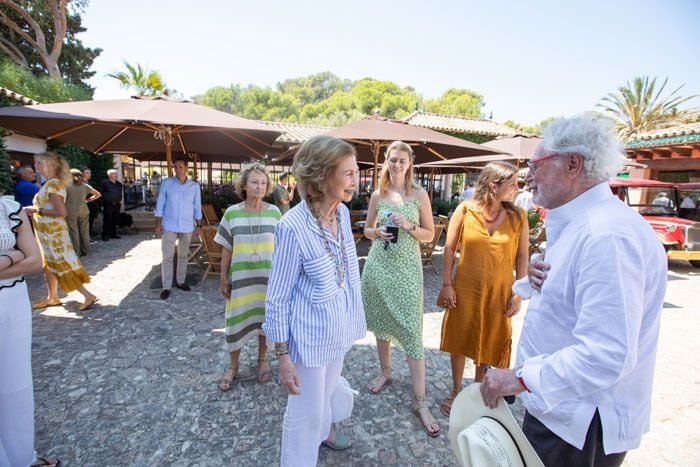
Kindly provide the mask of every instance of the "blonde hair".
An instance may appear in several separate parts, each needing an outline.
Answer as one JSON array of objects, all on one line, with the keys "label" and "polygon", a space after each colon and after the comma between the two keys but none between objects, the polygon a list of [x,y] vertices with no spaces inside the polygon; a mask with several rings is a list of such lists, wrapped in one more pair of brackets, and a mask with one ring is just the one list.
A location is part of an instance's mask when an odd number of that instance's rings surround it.
[{"label": "blonde hair", "polygon": [[84,181],[82,173],[79,169],[72,168],[71,170],[70,168],[70,174],[72,179],[72,183],[75,185],[79,185],[83,183]]},{"label": "blonde hair", "polygon": [[51,169],[51,172],[47,174],[49,179],[55,178],[58,179],[66,186],[71,185],[71,180],[70,167],[64,158],[58,154],[50,151],[48,152],[40,153],[35,155],[34,158],[38,158]]},{"label": "blonde hair", "polygon": [[264,196],[268,195],[272,192],[273,184],[271,177],[266,167],[260,163],[256,162],[241,165],[241,171],[235,180],[234,183],[235,190],[238,196],[243,200],[247,200],[247,194],[245,188],[251,173],[255,171],[264,174],[266,177],[266,190]]},{"label": "blonde hair", "polygon": [[334,179],[333,175],[342,161],[351,156],[356,156],[356,152],[353,146],[346,142],[327,135],[317,135],[304,142],[295,154],[292,167],[292,172],[297,181],[301,196],[307,203],[312,204],[320,201],[324,198],[329,184]]},{"label": "blonde hair", "polygon": [[407,153],[409,157],[410,165],[404,177],[404,188],[407,194],[411,193],[413,189],[416,189],[420,187],[414,182],[414,154],[410,145],[402,141],[395,141],[390,144],[385,153],[385,159],[380,176],[379,183],[379,192],[381,196],[385,196],[387,192],[390,180],[390,171],[388,165],[388,161],[392,151],[401,151]]},{"label": "blonde hair", "polygon": [[[491,186],[491,182],[500,185],[514,176],[517,172],[517,167],[510,163],[502,161],[496,161],[485,165],[476,183],[474,196],[472,201],[488,210],[489,210],[497,203]],[[503,207],[507,210],[514,211],[518,211],[512,202],[502,202]]]}]

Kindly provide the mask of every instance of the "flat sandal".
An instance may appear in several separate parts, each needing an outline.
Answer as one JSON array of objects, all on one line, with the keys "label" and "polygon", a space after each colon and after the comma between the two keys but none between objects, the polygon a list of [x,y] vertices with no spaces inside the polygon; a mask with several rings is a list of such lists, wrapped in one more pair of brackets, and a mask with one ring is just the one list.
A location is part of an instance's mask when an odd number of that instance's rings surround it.
[{"label": "flat sandal", "polygon": [[[234,367],[229,364],[225,370],[224,377],[217,382],[217,386],[221,392],[227,392],[232,389],[233,382],[237,376],[238,370],[238,366]],[[233,376],[230,378],[226,378],[226,374],[230,369],[233,373]],[[227,388],[223,388],[222,385],[228,386]]]},{"label": "flat sandal", "polygon": [[[391,370],[390,366],[386,367],[382,366],[380,375],[376,377],[368,384],[367,389],[370,394],[377,395],[388,385],[392,383]],[[380,386],[375,385],[374,381],[381,377],[385,378],[384,383]],[[370,389],[369,384],[374,385],[375,390]]]}]

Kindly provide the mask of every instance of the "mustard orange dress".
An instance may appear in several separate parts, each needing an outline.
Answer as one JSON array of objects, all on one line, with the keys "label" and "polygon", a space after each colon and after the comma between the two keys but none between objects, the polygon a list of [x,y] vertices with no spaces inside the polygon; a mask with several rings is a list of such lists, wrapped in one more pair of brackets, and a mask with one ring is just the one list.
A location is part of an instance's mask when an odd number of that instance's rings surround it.
[{"label": "mustard orange dress", "polygon": [[476,366],[485,365],[507,368],[510,364],[512,327],[511,319],[504,316],[512,293],[511,289],[514,279],[514,269],[520,236],[523,228],[527,228],[526,212],[519,208],[517,212],[506,211],[507,217],[491,236],[488,231],[486,224],[479,212],[465,206],[461,236],[460,256],[453,283],[457,299],[456,307],[447,310],[443,318],[441,344],[442,351],[472,358]]},{"label": "mustard orange dress", "polygon": [[[64,292],[68,293],[77,289],[84,284],[89,282],[89,277],[73,248],[65,218],[59,217],[42,216],[37,213],[33,218],[33,224],[36,236],[40,247],[43,266],[53,273]],[[38,208],[47,209],[55,209],[49,198],[49,194],[55,194],[62,197],[65,203],[66,191],[62,182],[57,179],[50,179],[42,187],[33,199],[33,205]]]}]

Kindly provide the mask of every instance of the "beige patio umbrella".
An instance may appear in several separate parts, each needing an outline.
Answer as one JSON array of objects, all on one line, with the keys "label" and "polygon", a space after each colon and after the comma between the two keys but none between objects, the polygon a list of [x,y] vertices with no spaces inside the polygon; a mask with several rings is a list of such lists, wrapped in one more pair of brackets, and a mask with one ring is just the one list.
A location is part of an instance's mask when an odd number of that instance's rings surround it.
[{"label": "beige patio umbrella", "polygon": [[[402,121],[394,120],[378,116],[372,116],[348,124],[330,131],[328,135],[344,140],[354,145],[356,149],[358,162],[367,162],[373,165],[375,169],[373,173],[373,186],[377,187],[377,171],[379,164],[379,156],[393,141],[398,140],[404,141],[412,147],[415,157],[414,163],[418,164],[467,156],[473,156],[499,153],[500,151],[425,128],[412,125]],[[293,151],[289,151],[278,159],[282,159],[290,157]]]},{"label": "beige patio umbrella", "polygon": [[130,99],[85,101],[0,108],[0,125],[18,132],[80,146],[94,152],[164,154],[168,167],[168,175],[172,176],[172,153],[177,152],[185,154],[195,153],[216,160],[236,161],[241,160],[262,159],[270,145],[281,133],[257,122],[185,101],[175,100],[165,97],[135,97]]}]

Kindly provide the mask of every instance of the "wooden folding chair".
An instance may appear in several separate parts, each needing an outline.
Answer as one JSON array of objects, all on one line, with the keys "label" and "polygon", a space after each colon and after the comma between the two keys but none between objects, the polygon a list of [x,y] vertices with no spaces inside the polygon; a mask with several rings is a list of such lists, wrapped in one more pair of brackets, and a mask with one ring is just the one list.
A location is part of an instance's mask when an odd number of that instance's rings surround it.
[{"label": "wooden folding chair", "polygon": [[353,233],[353,237],[356,245],[364,238],[364,222],[363,222],[367,215],[367,211],[359,210],[350,210],[350,220]]},{"label": "wooden folding chair", "polygon": [[203,284],[208,275],[219,275],[221,272],[221,266],[223,247],[214,240],[217,230],[216,228],[209,226],[205,226],[200,229],[200,234],[205,252],[208,258],[207,267],[203,273],[202,278],[202,282]]},{"label": "wooden folding chair", "polygon": [[193,232],[190,244],[190,249],[188,257],[188,264],[197,264],[198,256],[203,247],[203,243],[200,237],[196,237]]},{"label": "wooden folding chair", "polygon": [[438,271],[434,262],[433,255],[442,234],[446,226],[442,224],[435,225],[434,230],[434,235],[433,239],[429,242],[425,242],[420,244],[420,250],[423,268],[430,266],[434,269],[435,273],[438,274]]},{"label": "wooden folding chair", "polygon": [[220,221],[219,217],[216,213],[214,206],[211,204],[202,204],[201,208],[204,219],[207,225],[213,226],[214,225],[218,225]]}]

